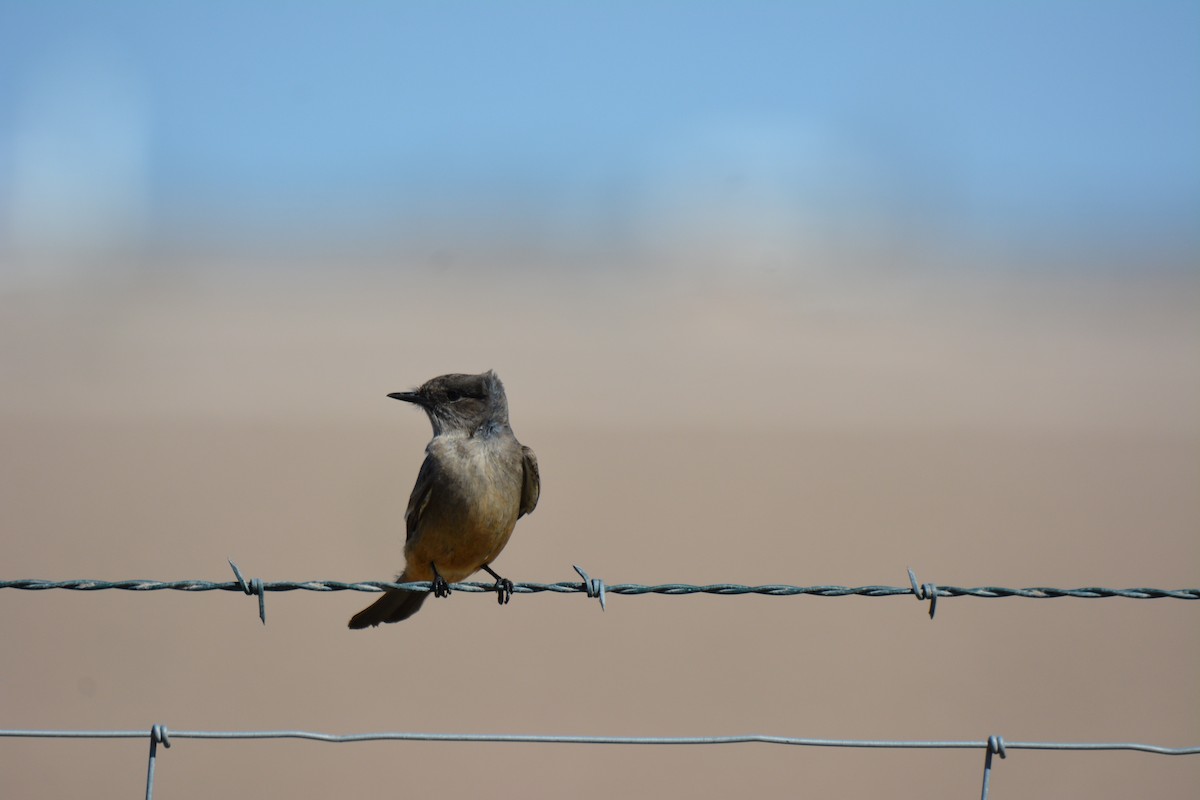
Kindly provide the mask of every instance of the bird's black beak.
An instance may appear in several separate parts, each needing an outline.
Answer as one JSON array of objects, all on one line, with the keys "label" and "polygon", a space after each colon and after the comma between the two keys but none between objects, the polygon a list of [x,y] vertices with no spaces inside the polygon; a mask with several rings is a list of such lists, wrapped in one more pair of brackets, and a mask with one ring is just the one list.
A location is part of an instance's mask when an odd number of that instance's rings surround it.
[{"label": "bird's black beak", "polygon": [[388,395],[391,398],[419,405],[424,407],[426,403],[425,397],[418,392],[395,392]]}]

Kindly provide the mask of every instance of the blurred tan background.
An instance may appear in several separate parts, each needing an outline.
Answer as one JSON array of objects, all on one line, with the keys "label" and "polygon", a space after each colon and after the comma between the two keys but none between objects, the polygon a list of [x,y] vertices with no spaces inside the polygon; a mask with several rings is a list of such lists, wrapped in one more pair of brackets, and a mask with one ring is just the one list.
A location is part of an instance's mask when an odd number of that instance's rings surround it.
[{"label": "blurred tan background", "polygon": [[[610,583],[907,584],[906,567],[943,586],[1200,587],[1200,7],[1193,3],[655,2],[297,4],[0,2],[0,579],[231,579],[227,558],[262,580],[389,580],[402,567],[403,513],[430,431],[423,414],[385,398],[444,372],[496,369],[507,385],[515,433],[540,456],[544,493],[495,566],[514,581],[575,581],[574,563]],[[457,593],[400,625],[351,633],[345,622],[373,598],[363,593],[270,593],[264,628],[254,599],[235,593],[0,591],[0,729],[405,731],[635,736],[771,735],[841,739],[1111,741],[1200,746],[1200,603],[1177,600],[941,599],[936,621],[910,597],[610,596],[607,612],[581,595],[518,595],[503,609],[489,595]],[[178,740],[160,754],[155,796],[662,797],[798,796],[964,798],[979,792],[984,752],[818,749],[755,745],[680,747]],[[1200,756],[1015,751],[994,766],[993,798],[1200,796]],[[141,797],[148,742],[0,739],[0,797]]]},{"label": "blurred tan background", "polygon": [[[537,273],[412,271],[346,283],[242,281],[15,292],[2,296],[4,577],[229,580],[226,557],[262,579],[388,580],[402,564],[402,512],[430,431],[423,416],[384,397],[443,371],[497,369],[508,387],[515,430],[541,457],[544,496],[497,564],[513,580],[572,580],[574,563],[611,582],[904,584],[907,565],[924,581],[968,585],[1195,587],[1200,544],[1200,374],[1197,282],[1186,274],[1130,281],[1037,276],[983,283],[940,277],[919,285],[873,274],[857,284],[606,281],[564,287]],[[237,594],[21,592],[3,592],[0,702],[6,728],[123,729],[301,729],[331,732],[410,731],[682,736],[751,733],[833,738],[1115,740],[1182,746],[1198,742],[1196,604],[1172,600],[942,600],[935,622],[912,598],[610,597],[607,613],[579,595],[519,595],[503,610],[487,595],[454,594],[401,625],[351,633],[344,622],[371,598],[360,594],[268,594],[265,628],[252,599]],[[978,790],[983,753],[862,751],[751,746],[664,748],[396,743],[180,742],[160,756],[157,796],[185,798],[230,791],[303,796],[392,792],[595,797],[656,792],[711,797],[769,792],[832,792],[842,796],[963,797]],[[1190,757],[1016,751],[995,767],[995,797],[1190,796],[1200,783],[1200,763]],[[10,797],[133,796],[143,784],[146,742],[2,741],[0,777]]]}]

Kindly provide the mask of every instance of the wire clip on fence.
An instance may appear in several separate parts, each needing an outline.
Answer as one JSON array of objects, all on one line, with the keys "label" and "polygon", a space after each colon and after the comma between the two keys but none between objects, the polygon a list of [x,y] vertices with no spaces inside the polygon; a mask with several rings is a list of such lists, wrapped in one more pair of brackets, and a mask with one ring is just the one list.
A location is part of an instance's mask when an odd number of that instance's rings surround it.
[{"label": "wire clip on fence", "polygon": [[151,727],[147,773],[146,794],[146,800],[152,800],[154,776],[156,767],[157,747],[160,742],[166,748],[170,748],[171,744],[167,727],[156,724]]},{"label": "wire clip on fence", "polygon": [[[1135,751],[1164,755],[1200,755],[1200,746],[1174,748],[1133,742],[1007,742],[996,734],[983,741],[844,740],[803,738],[762,735],[736,735],[693,737],[628,737],[602,736],[388,732],[340,735],[298,730],[248,731],[168,731],[167,726],[155,724],[150,730],[150,748],[147,775],[146,799],[152,800],[152,796],[158,744],[170,748],[172,739],[210,739],[233,740],[266,739],[298,739],[337,743],[346,743],[384,740],[495,743],[648,745],[707,745],[757,743],[794,746],[893,749],[985,749],[982,799],[987,800],[993,755],[1006,759],[1008,750],[1100,751]],[[0,730],[0,738],[61,738],[84,739],[141,738],[146,736],[145,731],[123,730]]]},{"label": "wire clip on fence", "polygon": [[988,738],[986,745],[987,746],[985,758],[982,788],[981,800],[988,800],[990,788],[990,783],[993,755],[998,754],[1002,760],[1007,757],[1006,747],[1002,736],[993,735]]},{"label": "wire clip on fence", "polygon": [[[810,595],[824,597],[864,596],[879,597],[906,595],[929,601],[929,617],[935,617],[938,598],[964,596],[993,599],[1007,597],[1042,599],[1065,597],[1088,599],[1107,598],[1200,600],[1200,588],[1175,589],[1143,588],[1114,589],[1101,587],[1065,588],[1042,587],[1010,588],[989,586],[965,587],[920,583],[912,569],[908,570],[909,586],[872,585],[856,587],[833,585],[800,586],[775,584],[753,586],[729,583],[698,585],[676,583],[651,585],[635,584],[607,584],[603,580],[591,578],[581,567],[574,566],[581,580],[565,581],[554,583],[514,583],[513,592],[519,594],[548,592],[565,594],[580,593],[599,600],[604,610],[608,594],[629,595],[659,594],[670,595],[713,594],[722,596],[752,594],[774,596]],[[53,581],[38,579],[0,580],[0,589],[93,591],[106,590],[144,591],[169,590],[192,592],[215,591],[237,591],[258,597],[259,617],[265,625],[265,593],[293,591],[336,592],[340,591],[379,592],[397,588],[422,592],[432,591],[432,582],[426,581],[397,583],[380,581],[346,582],[327,580],[291,581],[264,581],[258,578],[246,579],[234,561],[228,561],[236,580],[224,582],[197,580],[158,581],[154,580],[131,580],[109,581],[90,579]],[[453,590],[469,593],[493,593],[494,583],[461,582],[450,585]]]}]

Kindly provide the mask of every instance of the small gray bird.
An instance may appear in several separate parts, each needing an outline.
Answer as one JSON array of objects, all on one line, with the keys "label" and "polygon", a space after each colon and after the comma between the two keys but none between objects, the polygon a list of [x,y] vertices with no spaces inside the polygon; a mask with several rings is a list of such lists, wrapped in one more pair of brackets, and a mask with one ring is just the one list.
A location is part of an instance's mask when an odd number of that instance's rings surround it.
[{"label": "small gray bird", "polygon": [[[515,438],[509,423],[504,386],[493,371],[476,375],[448,374],[431,379],[415,391],[393,393],[387,396],[423,407],[434,430],[406,510],[406,565],[396,582],[433,581],[433,593],[440,598],[450,594],[448,583],[461,581],[481,568],[493,576],[499,603],[508,603],[514,585],[497,574],[489,566],[507,544],[518,518],[535,510],[540,495],[540,477],[535,454]],[[393,589],[351,619],[348,627],[355,629],[402,621],[418,611],[429,593]]]}]

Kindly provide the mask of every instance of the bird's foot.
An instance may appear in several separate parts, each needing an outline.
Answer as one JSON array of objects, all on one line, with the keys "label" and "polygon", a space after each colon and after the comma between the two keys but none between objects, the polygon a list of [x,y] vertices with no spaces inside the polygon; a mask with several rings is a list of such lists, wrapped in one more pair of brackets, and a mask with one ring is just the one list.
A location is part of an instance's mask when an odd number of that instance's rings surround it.
[{"label": "bird's foot", "polygon": [[497,593],[498,603],[502,605],[507,604],[510,600],[513,592],[514,586],[513,582],[506,578],[500,578],[495,582],[494,589]]},{"label": "bird's foot", "polygon": [[447,597],[452,593],[448,583],[440,574],[437,569],[435,564],[431,563],[431,566],[434,576],[432,583],[432,592],[436,598],[442,598]]},{"label": "bird's foot", "polygon": [[507,604],[510,600],[514,589],[514,585],[512,581],[499,575],[495,572],[487,565],[483,565],[483,569],[489,573],[495,580],[493,589],[497,594],[498,603],[501,605]]}]

